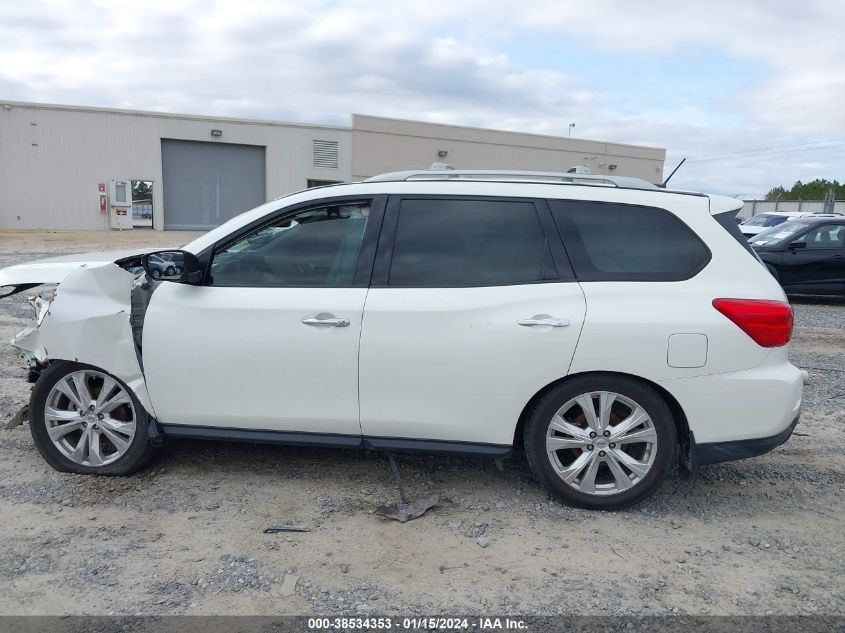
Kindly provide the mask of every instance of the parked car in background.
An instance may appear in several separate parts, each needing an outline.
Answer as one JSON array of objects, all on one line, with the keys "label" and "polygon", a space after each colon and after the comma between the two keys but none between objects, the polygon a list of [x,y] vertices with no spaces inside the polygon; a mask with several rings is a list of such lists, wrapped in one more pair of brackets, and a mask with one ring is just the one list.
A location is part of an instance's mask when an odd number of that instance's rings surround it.
[{"label": "parked car in background", "polygon": [[766,212],[754,216],[740,224],[740,232],[744,235],[749,238],[769,228],[774,227],[792,218],[804,215],[803,213],[795,212]]},{"label": "parked car in background", "polygon": [[181,261],[174,261],[171,255],[166,253],[152,254],[149,258],[149,267],[151,276],[156,279],[164,277],[172,277],[181,275],[182,269]]},{"label": "parked car in background", "polygon": [[740,230],[743,235],[747,236],[749,240],[754,236],[765,230],[779,225],[787,221],[804,217],[845,217],[838,213],[829,214],[825,214],[809,212],[766,212],[754,216],[740,224]]},{"label": "parked car in background", "polygon": [[845,295],[845,216],[819,215],[793,219],[758,234],[751,240],[751,245],[788,294]]},{"label": "parked car in background", "polygon": [[[429,170],[387,174],[364,181],[301,191],[244,213],[177,250],[85,260],[24,264],[0,270],[0,285],[22,290],[39,283],[60,283],[55,299],[34,299],[38,318],[13,341],[32,362],[31,432],[42,457],[57,470],[86,474],[125,475],[144,465],[164,439],[184,437],[503,458],[523,448],[536,477],[559,499],[587,508],[619,510],[654,494],[678,460],[687,473],[697,466],[764,454],[788,439],[799,419],[803,376],[787,359],[793,314],[782,289],[761,264],[734,220],[743,203],[733,198],[667,190],[640,179],[579,174]],[[179,264],[178,276],[160,275],[164,261]]]}]

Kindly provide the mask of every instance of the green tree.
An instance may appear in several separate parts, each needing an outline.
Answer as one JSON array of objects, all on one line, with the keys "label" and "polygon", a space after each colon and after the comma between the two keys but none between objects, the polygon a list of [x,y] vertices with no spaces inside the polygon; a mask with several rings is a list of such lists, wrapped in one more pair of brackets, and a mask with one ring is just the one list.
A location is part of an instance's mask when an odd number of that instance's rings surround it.
[{"label": "green tree", "polygon": [[816,179],[807,183],[796,181],[790,189],[786,189],[782,186],[775,187],[768,192],[766,196],[766,200],[820,200],[824,199],[830,189],[834,190],[835,199],[841,199],[845,198],[845,183],[841,183],[836,180],[830,181],[826,179]]},{"label": "green tree", "polygon": [[132,181],[132,200],[146,200],[152,198],[152,183],[148,181]]}]

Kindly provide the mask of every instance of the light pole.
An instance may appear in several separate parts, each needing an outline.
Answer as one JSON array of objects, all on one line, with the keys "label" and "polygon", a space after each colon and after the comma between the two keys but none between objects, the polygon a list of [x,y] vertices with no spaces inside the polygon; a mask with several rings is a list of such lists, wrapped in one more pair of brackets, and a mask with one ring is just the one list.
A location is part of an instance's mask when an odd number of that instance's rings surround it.
[{"label": "light pole", "polygon": [[572,130],[575,126],[575,123],[573,122],[569,124],[568,128],[568,136],[571,140],[571,136]]}]

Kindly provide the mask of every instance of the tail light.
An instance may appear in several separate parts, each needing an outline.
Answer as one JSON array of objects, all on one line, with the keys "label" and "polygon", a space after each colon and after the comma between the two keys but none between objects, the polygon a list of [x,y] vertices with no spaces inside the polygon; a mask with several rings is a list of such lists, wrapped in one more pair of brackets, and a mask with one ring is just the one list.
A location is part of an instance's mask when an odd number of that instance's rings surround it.
[{"label": "tail light", "polygon": [[791,306],[786,302],[766,300],[718,298],[713,300],[712,305],[747,334],[759,345],[763,347],[776,347],[786,345],[790,340],[793,328],[793,312]]}]

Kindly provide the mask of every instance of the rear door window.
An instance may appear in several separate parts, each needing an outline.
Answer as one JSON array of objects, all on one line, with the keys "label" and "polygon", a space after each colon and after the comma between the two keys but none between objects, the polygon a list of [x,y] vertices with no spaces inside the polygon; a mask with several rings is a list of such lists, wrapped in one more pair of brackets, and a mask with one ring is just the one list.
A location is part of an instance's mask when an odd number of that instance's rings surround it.
[{"label": "rear door window", "polygon": [[529,201],[476,200],[470,199],[403,199],[400,204],[388,281],[389,286],[422,287],[488,286],[533,283],[558,279],[554,261],[534,203]]},{"label": "rear door window", "polygon": [[710,261],[710,253],[706,246],[690,228],[670,212],[658,208],[602,202],[550,200],[550,205],[554,219],[562,235],[577,278],[581,281],[676,281],[690,278],[699,272]]}]

